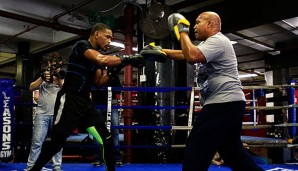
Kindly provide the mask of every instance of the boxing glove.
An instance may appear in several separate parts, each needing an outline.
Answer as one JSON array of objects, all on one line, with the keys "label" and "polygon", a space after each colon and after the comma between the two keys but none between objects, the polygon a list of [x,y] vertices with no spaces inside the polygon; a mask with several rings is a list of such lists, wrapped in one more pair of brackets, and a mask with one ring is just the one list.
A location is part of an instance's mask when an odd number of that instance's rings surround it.
[{"label": "boxing glove", "polygon": [[168,24],[171,36],[176,42],[180,42],[180,33],[183,32],[187,32],[188,34],[189,30],[190,24],[188,20],[182,15],[178,13],[172,13],[168,18]]},{"label": "boxing glove", "polygon": [[133,67],[140,68],[144,67],[145,63],[145,60],[143,56],[139,54],[134,54],[136,55],[124,55],[119,57],[123,59],[122,60],[121,64],[123,67],[127,65],[132,65]]},{"label": "boxing glove", "polygon": [[108,67],[107,72],[107,74],[110,80],[112,80],[116,77],[117,77],[119,73],[122,69],[123,68],[120,64],[120,66],[114,67]]}]

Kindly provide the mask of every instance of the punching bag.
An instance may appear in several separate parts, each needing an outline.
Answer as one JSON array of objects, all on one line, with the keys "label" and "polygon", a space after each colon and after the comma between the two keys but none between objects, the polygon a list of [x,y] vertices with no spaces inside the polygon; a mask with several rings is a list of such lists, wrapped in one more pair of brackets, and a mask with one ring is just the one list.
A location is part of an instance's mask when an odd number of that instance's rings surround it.
[{"label": "punching bag", "polygon": [[13,80],[7,79],[1,79],[0,77],[0,94],[1,92],[0,99],[1,103],[0,112],[2,116],[1,118],[0,125],[0,135],[1,133],[0,142],[0,159],[5,161],[11,159],[13,155],[12,153],[13,149],[13,134],[14,114],[13,116],[14,110],[14,93],[13,84],[14,84]]}]

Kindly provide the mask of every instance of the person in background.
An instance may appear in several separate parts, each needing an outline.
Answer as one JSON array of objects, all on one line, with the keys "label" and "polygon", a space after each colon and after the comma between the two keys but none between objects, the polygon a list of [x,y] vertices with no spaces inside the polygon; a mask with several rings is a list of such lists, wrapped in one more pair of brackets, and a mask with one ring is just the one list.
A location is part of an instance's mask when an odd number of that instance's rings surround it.
[{"label": "person in background", "polygon": [[[119,134],[119,129],[111,129],[111,131],[113,139],[114,150],[115,156],[114,154],[115,161],[116,166],[123,166],[122,158],[122,154],[121,153],[120,148],[114,148],[120,145]],[[92,91],[92,100],[97,104],[106,106],[107,105],[108,93],[106,90],[94,90],[96,91]],[[111,111],[111,125],[114,126],[118,126],[120,121],[120,114],[119,109],[112,108]],[[119,77],[116,73],[108,82],[105,86],[106,87],[122,87]],[[94,166],[100,166],[102,162],[102,156],[97,154],[99,153],[95,153],[95,160],[93,163]],[[112,106],[117,105],[118,101],[116,95],[121,93],[121,91],[113,91],[112,94]],[[103,114],[106,120],[107,113],[107,109],[105,108],[101,108],[100,111]],[[104,73],[109,71],[107,70],[103,70]],[[94,142],[97,143],[97,142],[94,138]]]},{"label": "person in background", "polygon": [[[63,84],[65,72],[62,69],[62,59],[58,53],[50,53],[47,60],[47,70],[37,73],[33,82],[29,85],[29,90],[34,93],[34,100],[37,104],[33,118],[33,124],[32,141],[30,151],[28,158],[26,170],[30,170],[33,166],[37,159],[41,151],[41,147],[47,136],[51,131],[53,123],[54,108],[56,97],[58,92],[61,88]],[[52,163],[53,171],[61,171],[62,157],[62,149],[52,157]]]},{"label": "person in background", "polygon": [[35,104],[36,106],[33,106],[32,117],[32,122],[34,123],[35,114],[36,114],[37,103],[39,98],[39,90],[37,89],[38,90],[34,90],[33,93],[33,104]]}]

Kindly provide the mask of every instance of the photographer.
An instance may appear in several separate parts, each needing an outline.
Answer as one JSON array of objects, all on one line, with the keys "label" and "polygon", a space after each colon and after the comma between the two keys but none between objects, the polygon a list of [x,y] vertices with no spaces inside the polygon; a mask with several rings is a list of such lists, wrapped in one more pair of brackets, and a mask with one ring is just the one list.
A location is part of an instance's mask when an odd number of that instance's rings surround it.
[{"label": "photographer", "polygon": [[[61,88],[64,81],[65,71],[62,70],[62,59],[58,53],[50,53],[47,60],[47,66],[46,70],[42,71],[41,73],[37,73],[34,80],[30,85],[29,90],[33,92],[33,91],[37,90],[39,91],[39,95],[38,99],[34,99],[37,101],[36,113],[33,122],[33,126],[32,141],[31,146],[30,153],[28,157],[27,166],[26,170],[30,170],[33,166],[37,159],[41,151],[42,145],[47,135],[50,131],[52,127],[53,123],[54,106],[57,94],[57,93]],[[62,155],[62,148],[54,157],[53,155],[52,161],[53,171],[61,171]]]}]

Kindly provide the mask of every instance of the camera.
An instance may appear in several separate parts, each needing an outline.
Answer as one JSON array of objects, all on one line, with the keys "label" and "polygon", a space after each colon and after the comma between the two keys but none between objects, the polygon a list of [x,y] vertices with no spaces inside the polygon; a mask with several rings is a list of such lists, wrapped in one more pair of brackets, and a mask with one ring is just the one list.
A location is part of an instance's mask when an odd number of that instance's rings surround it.
[{"label": "camera", "polygon": [[[52,83],[53,81],[53,76],[57,77],[59,79],[64,79],[65,75],[65,71],[61,69],[63,68],[62,67],[63,65],[59,63],[57,64],[53,64],[47,67],[46,71],[49,71],[50,73],[50,79],[51,80],[47,81],[46,80],[46,76],[44,72],[42,73],[41,74],[42,79],[46,81],[46,82]],[[59,72],[57,72],[58,67],[59,68],[61,68]]]}]

